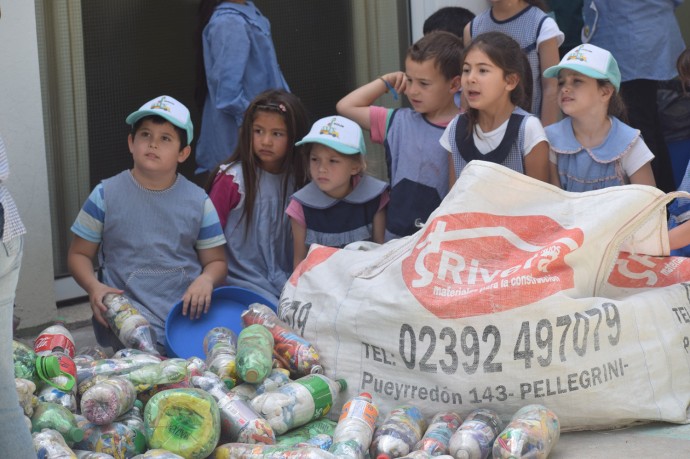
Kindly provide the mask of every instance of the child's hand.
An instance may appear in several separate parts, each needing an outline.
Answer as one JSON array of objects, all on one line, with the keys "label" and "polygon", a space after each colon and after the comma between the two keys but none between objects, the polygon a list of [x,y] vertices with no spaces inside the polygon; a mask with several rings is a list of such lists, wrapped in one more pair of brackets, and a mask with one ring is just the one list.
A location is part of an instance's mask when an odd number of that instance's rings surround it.
[{"label": "child's hand", "polygon": [[194,280],[183,296],[183,305],[182,314],[186,317],[188,310],[190,319],[197,319],[200,317],[202,312],[206,315],[210,307],[212,291],[213,291],[213,281],[208,275],[202,274]]},{"label": "child's hand", "polygon": [[384,74],[381,78],[390,84],[395,90],[399,94],[404,94],[407,86],[407,77],[404,72],[400,71]]},{"label": "child's hand", "polygon": [[102,302],[107,293],[123,294],[125,291],[114,288],[99,282],[93,287],[89,293],[89,298],[92,311],[95,319],[101,324],[107,328],[110,328],[103,314],[108,310],[107,306]]}]

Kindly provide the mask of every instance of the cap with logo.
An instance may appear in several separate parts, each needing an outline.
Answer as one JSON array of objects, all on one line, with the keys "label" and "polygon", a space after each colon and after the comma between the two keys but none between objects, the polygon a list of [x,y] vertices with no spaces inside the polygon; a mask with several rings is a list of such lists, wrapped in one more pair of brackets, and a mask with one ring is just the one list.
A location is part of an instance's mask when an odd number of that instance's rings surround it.
[{"label": "cap with logo", "polygon": [[144,117],[154,115],[160,116],[176,126],[186,131],[187,137],[187,145],[191,143],[193,136],[193,125],[191,120],[190,113],[186,106],[172,97],[163,95],[149,101],[140,107],[140,109],[130,114],[126,119],[127,124],[133,125],[139,120]]},{"label": "cap with logo", "polygon": [[582,44],[568,52],[562,59],[558,65],[547,68],[543,74],[546,77],[557,77],[561,69],[569,69],[583,74],[592,78],[607,80],[611,82],[618,92],[620,88],[621,76],[617,62],[610,52],[602,48],[589,44]]},{"label": "cap with logo", "polygon": [[310,131],[303,139],[296,143],[296,145],[301,145],[309,143],[319,143],[329,147],[343,154],[350,155],[361,153],[366,155],[366,149],[363,134],[359,125],[355,122],[347,118],[340,116],[330,116],[321,119],[314,123]]}]

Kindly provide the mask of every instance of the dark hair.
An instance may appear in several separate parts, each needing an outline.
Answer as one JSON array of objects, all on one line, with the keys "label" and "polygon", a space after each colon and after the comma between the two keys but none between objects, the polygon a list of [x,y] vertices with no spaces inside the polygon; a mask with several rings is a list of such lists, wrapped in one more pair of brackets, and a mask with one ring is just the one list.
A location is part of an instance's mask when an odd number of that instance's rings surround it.
[{"label": "dark hair", "polygon": [[462,40],[465,26],[475,17],[475,14],[465,8],[459,7],[443,7],[434,12],[424,21],[423,28],[423,34],[426,35],[432,31],[439,30],[452,33],[457,36]]},{"label": "dark hair", "polygon": [[432,31],[419,40],[408,48],[407,55],[412,61],[421,63],[431,59],[435,59],[435,65],[448,81],[449,80],[460,75],[462,62],[462,53],[463,47],[461,39],[452,33],[443,31]]},{"label": "dark hair", "polygon": [[609,80],[603,79],[596,79],[599,88],[610,87],[612,93],[607,110],[607,115],[616,117],[625,123],[628,123],[627,109],[622,97],[615,87]]},{"label": "dark hair", "polygon": [[166,119],[158,115],[149,115],[141,118],[134,123],[131,128],[131,134],[133,139],[140,128],[144,121],[149,120],[155,124],[159,124],[169,123],[173,127],[175,131],[178,135],[180,140],[180,146],[179,150],[181,151],[188,145],[187,136],[187,131],[173,124]]},{"label": "dark hair", "polygon": [[676,65],[679,76],[682,86],[684,94],[687,94],[687,88],[690,83],[690,48],[686,48],[678,57]]},{"label": "dark hair", "polygon": [[[288,150],[281,166],[282,172],[285,172],[282,187],[283,208],[287,201],[288,188],[291,184],[297,189],[303,188],[307,181],[307,175],[303,150],[306,146],[295,146],[295,143],[305,136],[309,130],[308,118],[304,106],[298,97],[286,91],[271,89],[263,92],[256,96],[245,111],[239,131],[238,143],[233,153],[225,164],[240,162],[245,183],[245,202],[243,212],[247,228],[252,218],[254,204],[258,191],[258,180],[257,169],[259,165],[252,146],[253,134],[253,123],[258,113],[264,112],[275,113],[282,116],[286,125]],[[220,165],[210,174],[205,189],[209,192],[220,169]]]},{"label": "dark hair", "polygon": [[545,12],[549,12],[551,10],[550,9],[547,5],[544,0],[525,0],[525,2],[540,9]]},{"label": "dark hair", "polygon": [[194,35],[195,63],[195,87],[194,98],[196,105],[201,113],[208,91],[206,75],[203,52],[203,32],[211,17],[216,8],[224,0],[201,0],[198,8],[197,17],[197,24]]},{"label": "dark hair", "polygon": [[[505,79],[510,75],[516,75],[518,79],[517,86],[510,92],[510,100],[512,104],[520,107],[529,112],[531,111],[532,88],[532,76],[529,61],[517,42],[509,36],[500,32],[488,32],[476,36],[465,49],[463,56],[463,65],[466,57],[472,49],[477,49],[487,55],[491,62],[503,71]],[[468,124],[470,134],[473,131],[478,119],[478,109],[469,108],[466,112],[470,122]]]}]

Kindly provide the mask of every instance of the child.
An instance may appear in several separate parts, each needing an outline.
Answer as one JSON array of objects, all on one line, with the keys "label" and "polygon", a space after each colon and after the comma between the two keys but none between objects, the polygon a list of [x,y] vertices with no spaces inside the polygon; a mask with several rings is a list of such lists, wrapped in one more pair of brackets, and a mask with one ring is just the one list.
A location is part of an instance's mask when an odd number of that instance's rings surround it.
[{"label": "child", "polygon": [[[385,145],[388,174],[391,183],[390,200],[387,211],[385,240],[406,236],[417,232],[416,222],[425,221],[433,210],[437,208],[448,191],[448,176],[446,154],[437,143],[445,126],[460,112],[453,99],[460,87],[460,77],[458,73],[461,65],[462,43],[458,37],[448,32],[436,31],[426,35],[408,49],[405,64],[405,72],[389,73],[355,90],[339,101],[336,108],[339,114],[355,121],[364,129],[371,130],[371,140]],[[405,93],[413,108],[388,109],[371,105],[378,98],[390,90]]]},{"label": "child", "polygon": [[631,183],[655,186],[651,162],[653,155],[640,136],[640,131],[630,127],[620,120],[624,113],[624,107],[619,92],[621,78],[618,66],[610,52],[590,44],[583,44],[573,49],[563,57],[559,65],[547,69],[544,73],[545,78],[558,78],[558,103],[566,118],[559,122],[546,128],[547,135],[551,148],[551,183],[568,191],[582,192]]},{"label": "child", "polygon": [[543,11],[546,7],[542,0],[491,0],[491,8],[480,14],[465,27],[464,42],[466,47],[471,39],[483,33],[493,31],[506,33],[518,42],[520,47],[526,54],[531,65],[533,87],[532,96],[532,113],[539,116],[544,126],[554,123],[558,120],[558,110],[556,100],[557,89],[554,81],[540,78],[542,71],[549,67],[556,65],[559,59],[559,53],[558,48],[564,39],[564,35],[558,28],[556,22]]},{"label": "child", "polygon": [[269,90],[258,95],[252,102],[245,113],[240,130],[237,148],[231,157],[212,174],[209,194],[218,211],[220,220],[227,239],[228,273],[228,284],[249,289],[276,303],[282,289],[293,267],[293,245],[289,218],[284,214],[289,196],[306,184],[304,157],[301,151],[304,147],[294,147],[295,143],[307,133],[308,125],[306,112],[300,100],[295,96],[283,90]]},{"label": "child", "polygon": [[[690,214],[690,199],[676,199],[669,207],[669,212],[670,216],[668,224],[670,246],[672,250],[671,255],[686,256],[690,256]],[[686,49],[680,55],[677,60],[677,69],[679,79],[683,88],[683,93],[687,96],[687,89],[690,85],[690,49]],[[690,192],[690,165],[687,166],[683,180],[678,189],[680,191]]]},{"label": "child", "polygon": [[476,16],[472,12],[462,7],[457,7],[447,6],[439,9],[430,15],[423,23],[423,34],[425,35],[433,31],[438,30],[446,31],[454,34],[462,39],[465,26]]},{"label": "child", "polygon": [[[169,312],[178,301],[183,300],[183,314],[195,318],[209,311],[212,289],[226,278],[227,266],[224,255],[225,240],[214,207],[204,191],[177,173],[177,166],[190,156],[193,128],[188,109],[172,97],[160,96],[148,102],[127,117],[126,122],[132,126],[128,141],[134,167],[108,179],[97,185],[85,203],[71,229],[75,235],[68,252],[68,266],[77,283],[88,293],[93,313],[93,325],[97,340],[103,346],[122,347],[108,327],[102,313],[107,310],[102,300],[107,293],[124,293],[151,324],[160,345],[165,346],[164,325]],[[93,260],[98,255],[102,277],[94,275]]]},{"label": "child", "polygon": [[519,106],[529,106],[528,64],[516,41],[501,32],[490,32],[477,36],[466,49],[462,70],[462,92],[470,108],[465,113],[455,118],[446,129],[440,141],[441,145],[449,152],[450,180],[451,187],[467,163],[475,159],[494,162],[548,183],[549,174],[548,157],[548,146],[543,128],[537,117],[531,115]]},{"label": "child", "polygon": [[363,240],[370,240],[383,244],[385,228],[385,209],[388,199],[387,184],[363,173],[366,166],[364,158],[366,151],[361,128],[353,121],[338,115],[319,119],[313,126],[309,134],[295,145],[308,145],[310,183],[293,195],[286,212],[291,218],[294,243],[294,268],[305,258],[310,244],[314,243],[334,247],[342,247],[350,243]]}]

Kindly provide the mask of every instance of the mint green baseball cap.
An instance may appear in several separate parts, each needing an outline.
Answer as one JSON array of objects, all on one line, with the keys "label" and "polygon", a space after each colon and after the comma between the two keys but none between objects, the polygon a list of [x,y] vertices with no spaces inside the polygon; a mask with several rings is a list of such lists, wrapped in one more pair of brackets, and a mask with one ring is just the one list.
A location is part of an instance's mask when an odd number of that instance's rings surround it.
[{"label": "mint green baseball cap", "polygon": [[578,72],[595,79],[611,81],[617,92],[620,88],[621,76],[617,62],[610,52],[602,48],[589,44],[581,44],[570,51],[564,56],[558,65],[547,68],[542,75],[548,78],[557,77],[561,69],[569,69]]},{"label": "mint green baseball cap", "polygon": [[146,116],[156,115],[165,119],[174,125],[186,131],[187,137],[187,145],[191,144],[193,137],[193,125],[191,119],[190,113],[186,106],[172,97],[171,96],[163,95],[149,101],[140,107],[140,109],[132,113],[126,118],[126,122],[133,126],[137,121]]},{"label": "mint green baseball cap", "polygon": [[314,123],[310,131],[303,139],[296,143],[296,145],[301,145],[309,143],[319,143],[329,147],[340,153],[348,155],[352,155],[360,153],[366,155],[366,149],[362,130],[357,123],[347,118],[335,115],[323,118]]}]

